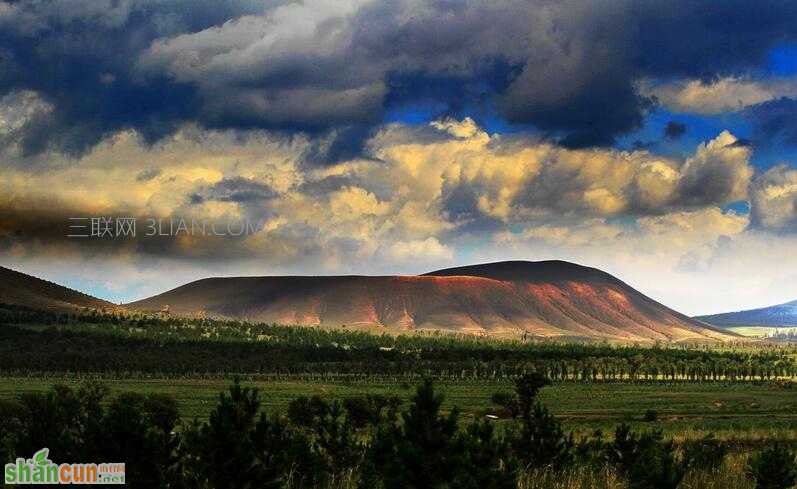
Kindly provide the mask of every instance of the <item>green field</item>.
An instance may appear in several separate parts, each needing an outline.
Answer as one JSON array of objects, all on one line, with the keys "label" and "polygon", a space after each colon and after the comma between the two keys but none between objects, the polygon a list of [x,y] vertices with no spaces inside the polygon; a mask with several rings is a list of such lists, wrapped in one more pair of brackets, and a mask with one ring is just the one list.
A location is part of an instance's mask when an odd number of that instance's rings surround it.
[{"label": "green field", "polygon": [[777,335],[793,335],[797,332],[797,328],[793,327],[754,326],[729,326],[724,328],[740,335],[752,338],[770,338]]},{"label": "green field", "polygon": [[[710,432],[730,441],[754,445],[761,441],[779,439],[797,441],[797,384],[753,383],[661,383],[585,383],[563,382],[543,389],[540,398],[563,422],[566,428],[580,434],[588,434],[597,428],[610,433],[616,424],[625,422],[642,429],[650,425],[641,420],[648,408],[657,411],[659,419],[655,425],[677,439],[694,438]],[[320,394],[332,400],[372,393],[394,395],[407,399],[414,393],[414,384],[384,380],[356,381],[316,380],[261,380],[244,382],[259,388],[264,409],[279,413],[296,397]],[[177,399],[184,420],[205,419],[216,402],[218,393],[229,386],[230,380],[178,379],[144,379],[140,380],[104,380],[113,393],[125,391],[165,393]],[[445,410],[457,405],[465,419],[482,416],[493,408],[490,399],[494,392],[513,389],[509,381],[439,381],[436,387],[446,395]],[[44,391],[57,382],[75,386],[80,381],[36,378],[2,378],[0,382],[0,398],[9,399],[28,391]]]}]

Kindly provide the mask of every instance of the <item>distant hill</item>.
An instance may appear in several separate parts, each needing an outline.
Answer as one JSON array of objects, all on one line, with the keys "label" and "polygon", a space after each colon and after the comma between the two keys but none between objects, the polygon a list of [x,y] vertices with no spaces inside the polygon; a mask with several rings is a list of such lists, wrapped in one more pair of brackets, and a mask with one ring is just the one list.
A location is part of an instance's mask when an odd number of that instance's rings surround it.
[{"label": "distant hill", "polygon": [[104,309],[109,310],[119,308],[114,304],[79,292],[29,275],[6,268],[0,266],[0,303],[17,305],[35,309],[41,309],[55,311],[64,311],[87,308],[92,308],[100,310]]},{"label": "distant hill", "polygon": [[396,331],[413,330],[440,330],[497,335],[510,334],[526,334],[540,337],[581,338],[629,341],[720,341],[736,337],[672,310],[645,296],[611,275],[596,269],[561,261],[526,262],[512,261],[445,269],[418,276],[298,276],[210,278],[193,282],[153,297],[127,304],[133,310],[158,311],[168,306],[171,313],[194,316],[230,318],[287,324],[358,327]]},{"label": "distant hill", "polygon": [[521,281],[530,283],[561,282],[570,280],[596,282],[610,282],[622,284],[620,280],[609,274],[598,269],[558,260],[536,262],[524,261],[506,261],[473,265],[443,269],[427,273],[421,276],[471,276],[488,278],[505,281]]},{"label": "distant hill", "polygon": [[793,301],[787,303],[756,309],[725,313],[697,317],[701,320],[717,326],[758,326],[781,327],[793,327],[797,326],[797,301]]}]

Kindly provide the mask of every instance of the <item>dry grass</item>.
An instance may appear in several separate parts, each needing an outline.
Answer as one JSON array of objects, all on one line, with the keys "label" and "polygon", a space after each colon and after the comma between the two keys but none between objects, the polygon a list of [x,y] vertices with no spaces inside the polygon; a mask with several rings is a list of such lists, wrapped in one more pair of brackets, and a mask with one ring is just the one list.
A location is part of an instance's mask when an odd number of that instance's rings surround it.
[{"label": "dry grass", "polygon": [[[523,473],[518,480],[518,489],[628,489],[628,485],[612,466],[597,470],[587,466],[575,466],[563,471],[556,471],[549,469],[539,469]],[[733,454],[728,456],[722,466],[714,470],[695,470],[688,472],[677,489],[755,489],[754,481],[747,476],[745,469],[748,458],[748,454]],[[354,489],[358,487],[358,472],[350,471],[335,477],[323,489]],[[290,489],[296,486],[289,479],[285,489]]]},{"label": "dry grass", "polygon": [[[555,471],[548,469],[531,471],[524,474],[519,478],[518,489],[627,489],[628,485],[611,467],[597,470],[584,466],[578,466],[562,471]],[[695,470],[688,472],[678,487],[682,489],[754,489],[755,485],[753,480],[749,478],[745,472],[748,456],[744,454],[736,454],[728,456],[721,468],[713,470]]]},{"label": "dry grass", "polygon": [[626,485],[614,470],[609,468],[597,471],[585,466],[581,467],[577,466],[563,471],[555,471],[546,469],[531,471],[521,475],[518,481],[518,489],[625,489]]},{"label": "dry grass", "polygon": [[748,454],[734,454],[727,457],[723,465],[715,470],[710,470],[690,471],[679,486],[679,489],[754,489],[755,485],[754,481],[747,475],[745,471],[748,458]]}]

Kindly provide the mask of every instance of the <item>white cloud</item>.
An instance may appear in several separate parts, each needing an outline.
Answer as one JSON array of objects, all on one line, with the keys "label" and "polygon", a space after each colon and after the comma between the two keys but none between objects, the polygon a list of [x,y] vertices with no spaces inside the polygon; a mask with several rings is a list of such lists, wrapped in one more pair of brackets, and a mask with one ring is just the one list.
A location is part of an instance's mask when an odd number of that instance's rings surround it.
[{"label": "white cloud", "polygon": [[785,96],[790,97],[797,95],[797,80],[791,79],[777,79],[764,81],[732,77],[727,77],[711,82],[705,82],[701,80],[682,80],[666,83],[655,83],[647,81],[640,84],[641,91],[647,95],[654,96],[666,107],[672,111],[705,114],[716,114],[741,110],[748,106],[757,104]]},{"label": "white cloud", "polygon": [[402,263],[415,262],[419,261],[422,263],[444,263],[453,259],[454,255],[454,251],[451,247],[441,244],[435,237],[431,237],[424,240],[402,241],[391,244],[387,249],[387,256],[392,260]]},{"label": "white cloud", "polygon": [[755,181],[752,193],[752,210],[755,224],[765,229],[776,231],[797,232],[797,171],[785,165],[779,165],[770,169]]},{"label": "white cloud", "polygon": [[39,119],[48,117],[53,109],[52,105],[43,99],[37,92],[28,90],[14,90],[0,97],[0,157],[7,161],[20,156],[20,137],[29,125],[35,124]]},{"label": "white cloud", "polygon": [[726,204],[741,200],[745,200],[748,196],[748,189],[753,173],[753,169],[750,163],[751,149],[747,146],[738,144],[737,138],[727,131],[724,131],[714,139],[699,146],[694,156],[688,158],[681,169],[680,192],[680,197],[685,204],[709,205],[716,204]]}]

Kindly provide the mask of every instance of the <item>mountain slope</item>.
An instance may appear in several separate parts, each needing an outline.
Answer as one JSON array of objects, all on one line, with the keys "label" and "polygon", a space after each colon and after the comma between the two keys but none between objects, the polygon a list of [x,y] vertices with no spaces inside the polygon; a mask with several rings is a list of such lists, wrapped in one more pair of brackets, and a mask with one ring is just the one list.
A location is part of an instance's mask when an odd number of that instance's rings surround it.
[{"label": "mountain slope", "polygon": [[155,311],[168,305],[171,312],[184,315],[235,318],[284,324],[367,327],[394,330],[430,329],[492,334],[530,334],[543,337],[604,338],[614,340],[637,341],[726,340],[733,336],[667,308],[641,294],[614,277],[602,271],[565,262],[505,262],[442,270],[419,276],[245,277],[205,279],[190,283],[162,294],[126,305],[133,309]]},{"label": "mountain slope", "polygon": [[44,309],[58,311],[87,308],[104,309],[114,309],[119,307],[111,303],[71,289],[22,273],[0,266],[0,303],[24,306],[35,309]]},{"label": "mountain slope", "polygon": [[797,301],[793,301],[787,303],[756,309],[702,316],[698,319],[717,326],[759,326],[782,327],[792,327],[797,326]]}]

